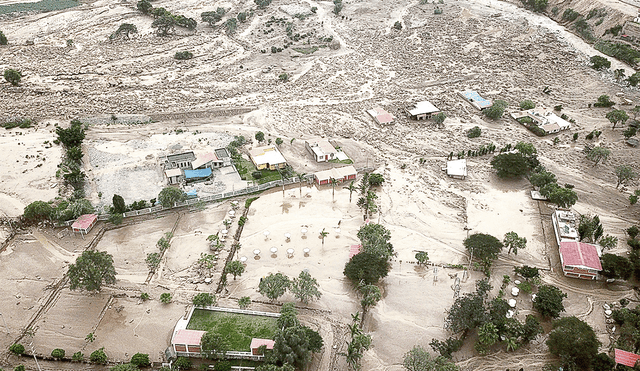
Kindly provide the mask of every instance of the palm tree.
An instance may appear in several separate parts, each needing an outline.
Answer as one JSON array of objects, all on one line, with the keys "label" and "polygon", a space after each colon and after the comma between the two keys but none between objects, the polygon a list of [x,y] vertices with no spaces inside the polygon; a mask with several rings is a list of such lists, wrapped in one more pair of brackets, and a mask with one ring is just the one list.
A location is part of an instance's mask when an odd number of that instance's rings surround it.
[{"label": "palm tree", "polygon": [[350,181],[352,182],[346,187],[345,188],[349,190],[350,196],[349,202],[351,203],[352,199],[352,193],[357,190],[357,188],[354,184],[354,181]]},{"label": "palm tree", "polygon": [[323,229],[320,233],[320,237],[322,240],[322,245],[324,246],[325,239],[329,233],[325,231],[325,228],[323,228]]},{"label": "palm tree", "polygon": [[300,195],[301,196],[302,191],[301,189],[304,178],[307,174],[308,173],[296,173],[296,175],[298,178],[299,179]]},{"label": "palm tree", "polygon": [[358,186],[361,195],[365,195],[367,193],[369,186],[369,173],[365,173],[362,178],[360,183],[359,188]]},{"label": "palm tree", "polygon": [[335,192],[335,185],[338,183],[336,179],[332,178],[330,178],[330,183],[332,186],[332,199],[334,198]]}]

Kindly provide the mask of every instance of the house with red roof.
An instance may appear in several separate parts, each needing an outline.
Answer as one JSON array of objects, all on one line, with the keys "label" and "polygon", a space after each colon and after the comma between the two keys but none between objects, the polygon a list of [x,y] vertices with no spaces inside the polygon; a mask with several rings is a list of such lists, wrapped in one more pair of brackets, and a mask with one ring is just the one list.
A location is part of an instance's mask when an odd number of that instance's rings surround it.
[{"label": "house with red roof", "polygon": [[367,112],[378,124],[383,125],[387,125],[392,124],[395,118],[392,114],[379,107],[375,107],[375,108],[368,110],[367,111]]},{"label": "house with red roof", "polygon": [[596,279],[598,272],[602,270],[598,249],[595,245],[584,243],[577,241],[564,241],[560,243],[560,258],[563,271],[565,276],[592,280]]},{"label": "house with red roof", "polygon": [[85,235],[89,233],[93,227],[97,222],[98,215],[94,214],[84,214],[77,218],[74,222],[71,227],[73,232],[81,233],[81,235]]},{"label": "house with red roof", "polygon": [[616,348],[614,358],[615,356],[615,361],[617,364],[621,364],[632,368],[636,365],[637,361],[640,359],[640,355],[635,354],[630,352],[619,349]]}]

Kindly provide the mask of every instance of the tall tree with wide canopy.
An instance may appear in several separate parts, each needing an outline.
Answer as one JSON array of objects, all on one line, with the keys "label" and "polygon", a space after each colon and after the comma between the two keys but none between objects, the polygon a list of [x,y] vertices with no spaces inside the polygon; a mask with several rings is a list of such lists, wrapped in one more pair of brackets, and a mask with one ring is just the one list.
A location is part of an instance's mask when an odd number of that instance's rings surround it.
[{"label": "tall tree with wide canopy", "polygon": [[493,261],[497,258],[503,247],[503,243],[495,237],[488,234],[476,233],[464,240],[463,244],[473,257],[480,260],[484,273],[488,275]]},{"label": "tall tree with wide canopy", "polygon": [[114,284],[116,280],[115,276],[116,272],[113,263],[113,259],[111,255],[105,252],[88,250],[83,252],[82,255],[77,258],[75,263],[70,265],[68,271],[68,275],[70,282],[70,290],[83,289],[89,291],[99,291],[103,283],[106,284]]}]

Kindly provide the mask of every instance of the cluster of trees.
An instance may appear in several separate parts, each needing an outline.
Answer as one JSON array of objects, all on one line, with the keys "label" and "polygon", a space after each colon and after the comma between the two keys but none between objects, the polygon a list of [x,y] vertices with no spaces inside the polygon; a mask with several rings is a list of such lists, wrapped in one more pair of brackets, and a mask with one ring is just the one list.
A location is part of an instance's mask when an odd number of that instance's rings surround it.
[{"label": "cluster of trees", "polygon": [[548,4],[548,0],[521,0],[523,4],[524,5],[530,9],[531,9],[536,12],[543,12],[545,11]]},{"label": "cluster of trees", "polygon": [[573,316],[561,318],[553,323],[553,329],[550,333],[546,343],[551,353],[559,357],[563,368],[567,370],[611,370],[614,368],[599,368],[601,363],[610,364],[611,361],[607,355],[603,353],[598,354],[598,350],[601,344],[592,328],[585,322]]},{"label": "cluster of trees", "polygon": [[482,110],[485,116],[493,120],[496,120],[502,117],[506,108],[508,107],[508,103],[506,101],[502,100],[495,100],[492,106],[488,108]]},{"label": "cluster of trees", "polygon": [[491,162],[492,167],[496,170],[498,177],[503,178],[519,177],[527,174],[539,165],[539,161],[537,158],[537,150],[531,143],[519,142],[513,147],[514,150],[494,156]]},{"label": "cluster of trees", "polygon": [[[237,28],[238,22],[243,23],[247,21],[247,19],[253,15],[253,10],[247,12],[242,12],[238,13],[236,17],[232,16],[226,20],[223,24],[226,30],[226,34],[233,34]],[[219,7],[214,11],[209,11],[201,13],[201,17],[202,21],[208,23],[211,28],[216,27],[217,23],[219,23],[227,12],[224,8]],[[261,8],[261,5],[268,6],[271,0],[255,0],[259,8]]]},{"label": "cluster of trees", "polygon": [[365,173],[361,179],[359,186],[356,188],[352,182],[347,188],[350,192],[350,200],[351,198],[351,193],[357,189],[360,195],[357,202],[357,206],[363,210],[363,219],[366,220],[374,213],[378,211],[378,207],[374,201],[378,198],[375,192],[375,187],[381,186],[385,180],[382,174],[375,174]]},{"label": "cluster of trees", "polygon": [[299,300],[305,304],[312,300],[316,300],[320,298],[322,294],[318,289],[319,286],[316,279],[312,277],[307,271],[301,271],[299,275],[292,280],[287,276],[281,273],[271,274],[261,279],[257,290],[263,295],[272,300],[275,300],[282,296],[288,290]]},{"label": "cluster of trees", "polygon": [[182,15],[174,15],[163,7],[155,8],[152,5],[149,0],[140,0],[137,4],[138,10],[145,14],[151,14],[155,19],[151,26],[156,29],[156,33],[160,36],[166,36],[173,32],[176,26],[183,27],[193,31],[196,27],[198,22],[192,18],[188,18]]},{"label": "cluster of trees", "polygon": [[146,259],[146,263],[149,268],[150,272],[154,272],[160,263],[162,253],[167,250],[170,246],[170,241],[173,236],[172,232],[166,232],[163,237],[162,237],[157,241],[156,245],[160,251],[158,254],[158,252],[148,253]]},{"label": "cluster of trees", "polygon": [[[278,330],[274,338],[275,342],[274,346],[272,350],[264,350],[265,360],[265,364],[257,367],[256,371],[292,371],[296,369],[303,369],[307,366],[311,359],[312,354],[320,351],[324,345],[323,340],[318,332],[300,323],[297,317],[297,311],[292,303],[285,303],[280,311],[281,315],[277,321]],[[207,349],[203,343],[202,345],[203,350]]]},{"label": "cluster of trees", "polygon": [[367,285],[376,284],[381,278],[386,277],[390,269],[390,265],[389,261],[394,254],[393,246],[390,242],[390,231],[380,224],[370,223],[361,227],[357,235],[361,242],[362,246],[359,253],[353,256],[346,264],[343,273],[348,278],[356,285],[364,284]]},{"label": "cluster of trees", "polygon": [[531,173],[529,176],[530,183],[539,190],[540,194],[547,198],[551,202],[562,208],[567,208],[572,206],[577,202],[578,198],[577,193],[573,190],[573,186],[568,184],[563,187],[558,185],[556,176],[541,165],[538,165]]},{"label": "cluster of trees", "polygon": [[618,238],[610,235],[604,235],[604,230],[598,215],[593,216],[587,215],[581,215],[579,221],[578,229],[579,239],[581,242],[596,243],[606,249],[609,249],[617,246]]},{"label": "cluster of trees", "polygon": [[[333,0],[334,6],[333,12],[336,16],[337,15],[342,11],[343,7],[343,5],[342,0]],[[344,19],[344,16],[343,17]]]},{"label": "cluster of trees", "polygon": [[114,194],[112,198],[112,205],[108,209],[109,217],[109,221],[117,225],[122,223],[123,217],[123,213],[130,211],[140,210],[149,207],[153,207],[156,202],[156,198],[152,199],[148,202],[144,200],[135,201],[127,206],[123,197],[119,195]]},{"label": "cluster of trees", "polygon": [[129,40],[130,36],[131,35],[129,34],[138,33],[137,26],[127,23],[122,23],[116,31],[109,36],[110,41],[111,40],[118,39],[124,39]]},{"label": "cluster of trees", "polygon": [[507,318],[507,314],[510,308],[506,300],[499,297],[490,300],[488,296],[491,286],[486,279],[476,282],[476,291],[465,294],[457,299],[449,310],[445,323],[445,327],[454,333],[462,333],[461,339],[451,338],[444,342],[434,340],[430,344],[434,350],[438,351],[442,357],[450,358],[452,353],[460,349],[462,342],[472,330],[477,330],[477,341],[474,348],[483,355],[493,346],[502,342],[508,351],[512,351],[529,342],[542,332],[542,328],[536,317],[529,314],[523,324],[514,318]]},{"label": "cluster of trees", "polygon": [[371,348],[372,336],[362,331],[362,326],[363,320],[358,311],[356,314],[352,314],[352,322],[349,326],[351,338],[347,346],[347,352],[340,355],[345,356],[347,363],[353,371],[359,371],[362,369],[361,362],[364,352]]}]

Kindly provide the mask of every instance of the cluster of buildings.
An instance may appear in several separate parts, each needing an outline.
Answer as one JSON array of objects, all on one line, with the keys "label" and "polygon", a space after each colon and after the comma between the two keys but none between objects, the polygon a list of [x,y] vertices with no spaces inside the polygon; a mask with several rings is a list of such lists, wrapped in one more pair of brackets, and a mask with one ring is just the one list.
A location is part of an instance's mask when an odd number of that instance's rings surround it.
[{"label": "cluster of buildings", "polygon": [[161,160],[165,175],[169,185],[181,184],[211,179],[212,175],[212,170],[216,168],[220,168],[224,166],[231,166],[231,158],[229,152],[224,148],[220,148],[212,152],[203,153],[197,155],[192,151],[164,156]]},{"label": "cluster of buildings", "polygon": [[[529,110],[512,112],[511,117],[522,124],[528,127],[532,125],[542,129],[547,134],[557,133],[561,131],[570,129],[571,125],[569,122],[556,115],[551,109],[544,107],[537,107]],[[521,119],[527,117],[531,123],[527,123]]]},{"label": "cluster of buildings", "polygon": [[559,247],[559,254],[564,275],[570,277],[585,279],[595,280],[598,274],[602,269],[600,258],[600,249],[596,245],[585,243],[579,241],[579,235],[577,230],[578,222],[576,215],[569,210],[558,209],[552,215],[552,220],[556,241]]}]

